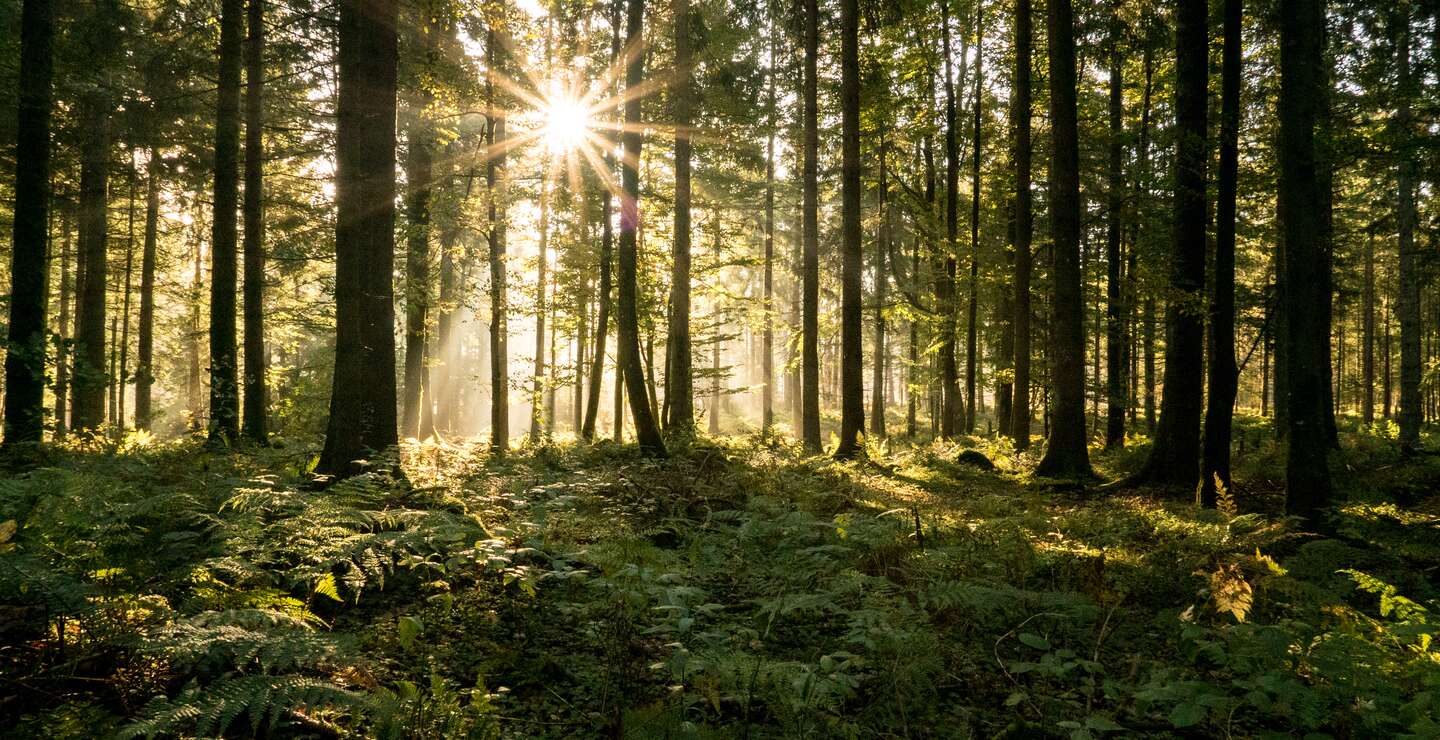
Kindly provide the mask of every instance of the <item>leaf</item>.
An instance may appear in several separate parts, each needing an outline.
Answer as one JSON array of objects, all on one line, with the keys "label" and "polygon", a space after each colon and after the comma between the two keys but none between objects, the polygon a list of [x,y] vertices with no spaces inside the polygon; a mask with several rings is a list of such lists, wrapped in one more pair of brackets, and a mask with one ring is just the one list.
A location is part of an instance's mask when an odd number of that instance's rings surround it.
[{"label": "leaf", "polygon": [[1201,705],[1191,702],[1186,702],[1176,706],[1169,715],[1169,720],[1175,728],[1183,728],[1195,725],[1204,719],[1207,709]]},{"label": "leaf", "polygon": [[0,543],[5,543],[9,541],[16,532],[18,527],[16,520],[10,519],[0,524]]},{"label": "leaf", "polygon": [[1035,633],[1021,633],[1018,637],[1019,641],[1025,645],[1038,650],[1046,651],[1050,650],[1051,646],[1050,642],[1046,639],[1036,634]]},{"label": "leaf", "polygon": [[1103,715],[1092,715],[1085,720],[1085,726],[1090,729],[1103,731],[1114,732],[1124,731],[1126,729],[1108,717]]},{"label": "leaf", "polygon": [[424,629],[423,624],[420,619],[410,616],[403,616],[398,619],[397,625],[398,639],[401,645],[407,649],[412,647],[419,636],[423,633]]},{"label": "leaf", "polygon": [[337,602],[344,602],[338,591],[336,580],[333,574],[326,574],[315,584],[314,593],[325,596]]},{"label": "leaf", "polygon": [[1021,691],[1013,691],[1007,698],[1003,704],[1007,707],[1012,707],[1016,706],[1024,701],[1028,698],[1028,693]]}]

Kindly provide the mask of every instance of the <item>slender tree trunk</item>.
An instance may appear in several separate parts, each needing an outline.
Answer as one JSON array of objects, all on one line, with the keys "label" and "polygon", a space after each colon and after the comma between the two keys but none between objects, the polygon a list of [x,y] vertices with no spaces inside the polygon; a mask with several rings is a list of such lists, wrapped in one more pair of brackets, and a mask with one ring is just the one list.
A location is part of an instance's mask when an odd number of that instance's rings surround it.
[{"label": "slender tree trunk", "polygon": [[1107,421],[1104,444],[1108,450],[1123,447],[1125,442],[1126,389],[1124,373],[1128,343],[1123,330],[1126,308],[1122,282],[1121,232],[1124,203],[1124,187],[1122,46],[1123,28],[1117,6],[1111,22],[1109,85],[1109,162],[1106,258],[1107,264],[1106,354]]},{"label": "slender tree trunk", "polygon": [[50,171],[54,14],[51,0],[25,0],[21,10],[20,67],[15,157],[16,165],[8,347],[5,363],[4,412],[4,445],[42,442],[45,423],[43,400],[46,378],[46,288],[48,280],[48,212],[50,197]]},{"label": "slender tree trunk", "polygon": [[79,293],[77,344],[73,374],[72,430],[94,432],[103,425],[106,381],[105,357],[108,170],[111,138],[110,103],[104,92],[97,91],[84,96],[79,113],[84,135],[81,145],[79,247],[84,259],[83,280]]},{"label": "slender tree trunk", "polygon": [[1398,235],[1399,298],[1397,311],[1400,337],[1399,410],[1400,446],[1403,453],[1411,454],[1418,448],[1420,427],[1423,421],[1421,387],[1423,371],[1421,345],[1421,282],[1414,233],[1416,225],[1416,175],[1414,159],[1419,156],[1414,144],[1414,127],[1411,107],[1414,94],[1410,59],[1411,39],[1409,2],[1402,2],[1394,9],[1396,25],[1397,109],[1394,123],[1398,145],[1397,199],[1396,216]]},{"label": "slender tree trunk", "polygon": [[[606,145],[605,160],[606,176],[601,178],[602,194],[602,234],[599,258],[600,265],[597,325],[595,332],[596,345],[593,358],[586,412],[581,435],[586,441],[594,438],[603,375],[611,300],[613,232],[612,193],[613,188],[610,183],[614,170],[613,145]],[[613,0],[611,7],[611,65],[618,65],[620,57],[620,40],[621,0]],[[621,375],[617,367],[616,384],[618,388]],[[618,412],[622,403],[617,399],[615,405]],[[621,423],[617,413],[616,428],[620,428]]]},{"label": "slender tree trunk", "polygon": [[1375,303],[1375,269],[1374,234],[1370,233],[1366,238],[1363,257],[1364,267],[1362,334],[1362,420],[1366,426],[1373,424],[1375,417]]},{"label": "slender tree trunk", "polygon": [[1282,0],[1280,11],[1280,73],[1279,122],[1280,198],[1283,210],[1287,306],[1285,312],[1289,360],[1287,364],[1289,400],[1286,512],[1314,521],[1329,503],[1331,484],[1322,404],[1330,369],[1325,365],[1325,325],[1317,308],[1324,299],[1322,198],[1318,185],[1315,136],[1318,101],[1323,83],[1323,27],[1325,20],[1323,0]]},{"label": "slender tree trunk", "polygon": [[237,239],[239,188],[240,95],[245,13],[244,0],[223,0],[220,18],[219,78],[215,136],[214,205],[212,215],[210,310],[210,419],[208,437],[211,444],[230,445],[237,441],[239,433],[239,400],[237,380],[236,313]]},{"label": "slender tree trunk", "polygon": [[1014,43],[1015,52],[1014,91],[1011,101],[1012,146],[1016,188],[1013,246],[1014,254],[1014,381],[1010,430],[1017,450],[1029,448],[1031,423],[1030,412],[1031,321],[1032,314],[1030,289],[1032,268],[1031,115],[1031,0],[1015,0]]},{"label": "slender tree trunk", "polygon": [[1233,411],[1238,385],[1238,370],[1235,354],[1235,276],[1236,210],[1238,168],[1238,139],[1241,120],[1242,48],[1242,0],[1224,0],[1219,174],[1213,290],[1210,307],[1207,408],[1205,418],[1201,480],[1201,503],[1207,507],[1216,507],[1219,487],[1229,488],[1231,484],[1230,469]]},{"label": "slender tree trunk", "polygon": [[818,332],[819,275],[818,270],[818,81],[817,77],[819,28],[817,0],[804,0],[805,20],[803,143],[803,214],[804,244],[802,270],[803,291],[802,342],[802,441],[806,451],[813,454],[821,451]]},{"label": "slender tree trunk", "polygon": [[406,212],[406,318],[403,399],[400,433],[403,438],[419,437],[422,407],[433,402],[425,393],[425,360],[430,300],[430,260],[431,184],[433,176],[432,135],[424,115],[428,102],[423,94],[411,112],[407,140],[406,175],[407,191],[404,205]]},{"label": "slender tree trunk", "polygon": [[264,51],[265,47],[264,0],[247,0],[248,37],[245,49],[246,83],[245,108],[245,150],[243,218],[244,232],[242,247],[244,256],[243,297],[244,347],[242,436],[255,443],[262,444],[268,440],[268,396],[266,374],[267,365],[264,332],[264,295],[265,261],[263,203]]},{"label": "slender tree trunk", "polygon": [[158,236],[159,200],[159,161],[157,152],[151,146],[147,163],[147,194],[141,266],[140,311],[139,319],[136,375],[135,422],[137,429],[151,430],[153,421],[152,402],[155,305],[155,288]]},{"label": "slender tree trunk", "polygon": [[1051,119],[1051,229],[1053,249],[1051,319],[1051,385],[1053,389],[1052,418],[1045,453],[1034,474],[1040,476],[1062,478],[1093,477],[1088,457],[1084,399],[1084,306],[1080,265],[1080,214],[1076,68],[1073,13],[1070,0],[1050,0],[1047,9],[1047,33],[1049,44]]},{"label": "slender tree trunk", "polygon": [[[774,424],[774,389],[775,385],[774,350],[774,316],[775,308],[773,278],[774,274],[775,204],[776,106],[776,30],[771,16],[770,21],[770,60],[767,72],[767,122],[768,126],[766,156],[765,221],[763,283],[763,308],[764,314],[762,370],[763,377],[762,396],[762,433],[769,434]],[[773,7],[767,4],[767,9],[773,14]]]},{"label": "slender tree trunk", "polygon": [[1159,421],[1147,463],[1132,481],[1179,487],[1192,487],[1200,471],[1200,427],[1203,408],[1204,300],[1206,249],[1206,138],[1208,41],[1206,0],[1181,0],[1177,8],[1176,189],[1174,212],[1175,228],[1170,257],[1169,296],[1166,309],[1166,355],[1164,384]]},{"label": "slender tree trunk", "polygon": [[543,435],[546,422],[543,407],[546,385],[546,330],[548,303],[548,252],[550,209],[549,183],[551,175],[550,164],[546,162],[540,183],[539,204],[539,251],[537,265],[536,304],[536,339],[530,403],[531,411],[529,439],[532,444],[538,443]]},{"label": "slender tree trunk", "polygon": [[59,315],[58,320],[55,395],[55,439],[64,438],[68,427],[69,372],[72,338],[70,305],[73,291],[70,264],[73,246],[70,235],[70,209],[67,204],[59,204],[62,242],[59,281]]},{"label": "slender tree trunk", "polygon": [[398,444],[393,291],[396,110],[398,51],[397,34],[398,0],[341,0],[338,39],[339,93],[337,107],[336,152],[337,231],[336,236],[336,355],[334,379],[325,446],[317,470],[341,478],[361,471],[358,460],[391,449]]},{"label": "slender tree trunk", "polygon": [[693,432],[695,424],[691,337],[690,333],[691,227],[691,99],[690,0],[674,0],[676,73],[673,95],[675,120],[674,177],[675,196],[670,305],[667,349],[669,360],[665,380],[669,427],[683,433]]},{"label": "slender tree trunk", "polygon": [[712,344],[712,361],[711,394],[708,424],[708,433],[713,436],[718,436],[721,432],[720,417],[722,401],[721,386],[721,339],[718,336]]},{"label": "slender tree trunk", "polygon": [[882,439],[887,436],[886,425],[886,368],[889,352],[886,341],[887,326],[886,319],[888,277],[886,259],[890,246],[891,235],[889,202],[887,122],[882,118],[879,137],[879,171],[878,194],[879,223],[877,229],[874,278],[875,286],[875,310],[874,316],[875,330],[871,401],[870,433],[877,438]]},{"label": "slender tree trunk", "polygon": [[[624,106],[624,126],[622,136],[623,155],[621,159],[622,177],[621,219],[618,250],[618,298],[617,317],[618,337],[617,348],[639,444],[646,454],[658,457],[666,456],[666,448],[655,421],[640,357],[638,314],[637,255],[636,233],[639,225],[639,171],[642,141],[640,97],[634,93],[643,82],[644,54],[632,53],[627,60],[625,77],[627,94]],[[641,43],[643,12],[643,0],[627,0],[627,48],[637,49]]]},{"label": "slender tree trunk", "polygon": [[[188,430],[193,434],[203,429],[204,411],[201,399],[202,386],[201,377],[200,346],[202,333],[201,324],[201,305],[203,278],[202,245],[198,227],[194,235],[193,266],[190,301],[189,334],[187,344],[188,371],[187,376],[187,398]],[[203,214],[204,209],[196,207]],[[201,222],[197,218],[196,226]]]},{"label": "slender tree trunk", "polygon": [[119,371],[117,377],[117,427],[122,431],[125,427],[125,414],[126,408],[125,389],[131,378],[129,371],[129,340],[130,336],[135,237],[135,220],[137,193],[137,182],[134,152],[132,148],[127,176],[129,192],[129,201],[127,211],[127,239],[123,285],[121,320],[121,331],[119,347]]},{"label": "slender tree trunk", "polygon": [[[959,141],[957,105],[953,69],[949,1],[941,0],[942,35],[945,84],[945,112],[946,196],[945,211],[946,239],[943,257],[943,268],[936,277],[937,310],[941,313],[939,350],[940,354],[942,399],[941,436],[947,438],[954,437],[962,409],[955,353],[956,314],[957,308],[955,294],[957,272],[958,230]],[[962,70],[961,88],[964,83]],[[962,54],[962,65],[966,57]]]},{"label": "slender tree trunk", "polygon": [[841,431],[836,456],[843,459],[855,457],[862,452],[861,436],[864,429],[863,302],[861,286],[863,263],[861,220],[860,94],[858,40],[858,0],[841,0],[841,55],[842,171],[841,175],[842,205],[841,255],[842,261],[841,330]]},{"label": "slender tree trunk", "polygon": [[506,279],[506,241],[508,221],[508,189],[503,181],[506,151],[505,108],[503,103],[497,106],[496,96],[497,78],[501,75],[505,51],[498,33],[492,25],[487,31],[487,87],[488,151],[486,158],[486,173],[489,229],[488,236],[490,283],[490,380],[492,393],[491,414],[491,453],[501,455],[509,450],[509,376]]},{"label": "slender tree trunk", "polygon": [[968,434],[974,433],[977,398],[977,326],[979,279],[979,247],[981,192],[982,118],[983,104],[983,0],[978,0],[976,6],[976,57],[974,77],[972,160],[972,195],[970,221],[971,233],[971,245],[967,323],[965,389],[966,402],[964,431]]}]

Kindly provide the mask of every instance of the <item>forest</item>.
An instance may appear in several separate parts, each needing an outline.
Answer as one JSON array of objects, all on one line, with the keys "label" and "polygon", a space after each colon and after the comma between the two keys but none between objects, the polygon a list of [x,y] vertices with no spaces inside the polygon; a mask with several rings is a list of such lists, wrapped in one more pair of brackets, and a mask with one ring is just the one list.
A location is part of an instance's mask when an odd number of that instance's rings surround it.
[{"label": "forest", "polygon": [[19,738],[1305,738],[1440,738],[1440,0],[0,0],[0,392],[0,735]]}]

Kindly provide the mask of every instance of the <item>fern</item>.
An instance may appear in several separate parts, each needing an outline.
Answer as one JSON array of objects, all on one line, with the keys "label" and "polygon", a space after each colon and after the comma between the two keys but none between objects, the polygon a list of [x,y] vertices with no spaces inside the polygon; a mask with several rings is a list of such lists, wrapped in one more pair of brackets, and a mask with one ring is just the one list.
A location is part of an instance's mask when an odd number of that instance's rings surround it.
[{"label": "fern", "polygon": [[192,682],[177,697],[152,700],[145,709],[146,717],[123,728],[118,735],[122,738],[153,737],[189,734],[204,736],[223,736],[241,716],[247,717],[250,735],[271,734],[282,728],[300,725],[314,727],[323,723],[319,715],[357,711],[365,706],[365,695],[321,679],[303,676],[250,675],[225,678],[205,686]]}]

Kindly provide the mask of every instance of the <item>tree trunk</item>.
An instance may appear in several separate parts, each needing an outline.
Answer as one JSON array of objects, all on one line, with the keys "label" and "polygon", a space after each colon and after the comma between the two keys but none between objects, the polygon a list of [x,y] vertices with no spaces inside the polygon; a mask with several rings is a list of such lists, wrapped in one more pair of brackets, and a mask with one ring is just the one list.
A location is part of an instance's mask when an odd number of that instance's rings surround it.
[{"label": "tree trunk", "polygon": [[245,153],[243,217],[244,233],[242,246],[244,259],[243,288],[244,343],[242,436],[255,443],[262,444],[268,440],[268,396],[266,374],[267,365],[264,332],[264,302],[265,256],[263,211],[264,193],[263,187],[264,65],[265,33],[262,0],[248,0],[247,9],[249,39],[245,49],[246,82],[245,111]]},{"label": "tree trunk", "polygon": [[1009,429],[1018,451],[1029,448],[1031,423],[1030,412],[1031,323],[1032,223],[1031,162],[1032,153],[1031,136],[1031,0],[1015,0],[1014,42],[1015,52],[1014,91],[1011,102],[1012,147],[1015,172],[1015,222],[1013,239],[1014,265],[1013,333],[1014,337],[1014,374],[1012,416]]},{"label": "tree trunk", "polygon": [[488,208],[488,239],[490,282],[490,381],[492,394],[491,413],[491,453],[501,456],[509,450],[508,344],[506,278],[506,241],[508,221],[508,201],[503,173],[506,151],[505,110],[503,103],[497,107],[496,93],[505,53],[499,34],[492,25],[487,31],[487,140],[486,173]]},{"label": "tree trunk", "polygon": [[1419,434],[1423,419],[1421,389],[1423,371],[1421,345],[1421,280],[1414,235],[1416,224],[1416,173],[1414,160],[1418,153],[1414,144],[1415,134],[1411,107],[1414,94],[1410,59],[1411,35],[1408,3],[1400,3],[1394,11],[1397,75],[1397,111],[1394,122],[1398,144],[1397,205],[1399,292],[1397,310],[1400,340],[1399,403],[1398,415],[1400,447],[1404,454],[1412,454],[1419,447]]},{"label": "tree trunk", "polygon": [[403,401],[399,435],[406,438],[419,437],[422,406],[434,404],[426,392],[425,363],[430,284],[430,261],[431,185],[433,174],[432,135],[425,117],[428,102],[423,94],[410,113],[409,130],[407,134],[406,180],[407,190],[405,201],[406,219],[406,316]]},{"label": "tree trunk", "polygon": [[398,0],[341,0],[338,39],[339,88],[336,136],[336,360],[327,437],[317,471],[341,478],[361,471],[358,460],[397,446],[393,281],[397,65]]},{"label": "tree trunk", "polygon": [[1084,304],[1080,266],[1080,213],[1076,70],[1073,13],[1070,0],[1049,0],[1047,11],[1047,34],[1049,42],[1051,121],[1051,194],[1050,214],[1053,251],[1051,317],[1051,385],[1054,390],[1049,434],[1045,454],[1034,473],[1038,476],[1061,478],[1093,477],[1088,457],[1084,399]]},{"label": "tree trunk", "polygon": [[818,98],[818,81],[817,77],[819,28],[817,0],[804,0],[805,28],[804,32],[803,151],[803,215],[804,243],[801,273],[803,283],[802,348],[802,442],[806,451],[813,454],[821,451],[819,384],[818,324],[819,281],[818,270]]},{"label": "tree trunk", "polygon": [[214,193],[212,218],[210,308],[209,316],[210,408],[208,438],[211,443],[228,446],[237,441],[239,432],[239,400],[237,380],[236,315],[237,239],[239,183],[240,96],[244,24],[244,0],[222,0],[220,20],[219,78],[214,150],[215,154]]},{"label": "tree trunk", "polygon": [[[70,235],[70,208],[65,204],[57,204],[61,217],[61,234],[62,242],[59,281],[59,305],[55,391],[55,439],[64,438],[68,427],[69,373],[72,338],[70,306],[73,292],[70,262],[73,248]],[[137,412],[138,408],[138,388],[137,384]]]},{"label": "tree trunk", "polygon": [[[651,456],[662,457],[666,455],[666,448],[655,421],[640,356],[637,293],[637,247],[636,234],[639,224],[639,168],[641,153],[641,99],[634,93],[643,82],[644,54],[633,54],[627,61],[625,77],[627,96],[624,106],[624,124],[621,135],[623,151],[621,160],[622,176],[621,218],[618,248],[618,299],[617,316],[618,338],[617,349],[638,441],[642,451]],[[627,0],[627,47],[636,49],[642,41],[643,0]]]},{"label": "tree trunk", "polygon": [[119,369],[117,378],[117,401],[116,424],[119,430],[124,430],[126,404],[125,389],[130,380],[129,367],[129,341],[132,310],[135,234],[135,220],[137,193],[137,183],[134,152],[132,148],[127,176],[129,193],[129,200],[127,210],[127,238],[123,285],[121,316],[121,330],[119,346]]},{"label": "tree trunk", "polygon": [[46,381],[46,288],[48,280],[48,212],[50,197],[50,131],[52,99],[54,16],[51,0],[24,0],[21,16],[20,67],[15,157],[16,167],[8,347],[5,363],[4,414],[4,445],[42,442],[45,423],[43,400]]},{"label": "tree trunk", "polygon": [[863,269],[862,233],[861,228],[860,95],[858,41],[858,0],[841,0],[841,56],[842,170],[841,174],[842,208],[841,257],[842,262],[841,329],[841,427],[836,457],[843,459],[854,458],[862,452],[861,437],[864,427],[863,313],[861,284]]},{"label": "tree trunk", "polygon": [[1286,332],[1288,336],[1289,413],[1286,511],[1313,521],[1329,503],[1331,487],[1322,403],[1330,369],[1324,363],[1327,335],[1318,307],[1324,296],[1321,194],[1318,190],[1315,136],[1318,99],[1322,90],[1324,5],[1322,0],[1282,0],[1280,12],[1280,64],[1279,123],[1280,200],[1283,210],[1286,286]]},{"label": "tree trunk", "polygon": [[775,207],[776,105],[776,31],[771,17],[770,63],[767,73],[767,122],[768,126],[766,158],[765,221],[763,292],[764,322],[762,368],[763,379],[762,400],[762,433],[768,434],[774,425],[774,389],[776,381],[774,363],[774,317],[775,307],[773,279],[774,275]]},{"label": "tree trunk", "polygon": [[552,173],[548,160],[543,166],[539,197],[539,223],[535,321],[536,339],[533,363],[534,367],[531,386],[529,439],[532,444],[538,443],[543,435],[546,422],[543,406],[546,386],[546,330],[548,303],[548,252],[550,209],[549,181]]},{"label": "tree trunk", "polygon": [[1375,303],[1375,269],[1374,234],[1370,233],[1366,238],[1363,257],[1364,281],[1362,292],[1363,309],[1362,326],[1362,422],[1368,426],[1374,423],[1375,417]]},{"label": "tree trunk", "polygon": [[674,175],[675,196],[670,305],[667,349],[668,363],[665,380],[668,427],[682,433],[692,433],[695,426],[691,338],[690,334],[691,292],[691,158],[692,146],[690,137],[692,76],[689,26],[691,22],[689,0],[674,0],[676,81],[672,90],[675,120]]},{"label": "tree trunk", "polygon": [[886,318],[888,277],[886,259],[890,246],[891,234],[889,200],[888,163],[887,159],[889,144],[886,138],[888,122],[882,119],[879,138],[879,171],[878,194],[879,223],[877,229],[874,278],[875,286],[875,305],[874,314],[875,330],[871,401],[870,433],[878,439],[886,438],[886,369],[889,353],[886,341]]},{"label": "tree trunk", "polygon": [[1176,103],[1177,117],[1174,220],[1175,226],[1170,255],[1169,296],[1166,308],[1166,361],[1160,415],[1148,461],[1132,481],[1187,488],[1193,486],[1200,471],[1200,429],[1203,406],[1204,302],[1206,248],[1206,132],[1208,35],[1205,0],[1180,0],[1176,16],[1177,26]]},{"label": "tree trunk", "polygon": [[1121,41],[1123,34],[1122,21],[1117,14],[1111,21],[1109,85],[1109,162],[1106,258],[1107,262],[1106,353],[1107,422],[1105,436],[1106,449],[1123,448],[1125,441],[1126,387],[1124,372],[1127,361],[1126,352],[1128,345],[1123,330],[1126,305],[1122,284],[1121,228],[1124,203],[1123,101],[1122,54]]},{"label": "tree trunk", "polygon": [[1236,209],[1238,166],[1238,140],[1241,118],[1240,100],[1243,68],[1242,41],[1242,0],[1224,0],[1220,133],[1220,152],[1214,275],[1210,309],[1207,406],[1205,415],[1201,485],[1201,503],[1207,507],[1217,506],[1219,487],[1230,488],[1232,422],[1239,375],[1235,354],[1235,275]]},{"label": "tree trunk", "polygon": [[78,326],[73,376],[72,429],[78,432],[94,432],[103,425],[106,381],[105,363],[106,289],[108,177],[111,136],[111,105],[105,93],[98,90],[84,96],[78,113],[82,124],[80,196],[79,247],[84,262],[83,283],[79,289]]},{"label": "tree trunk", "polygon": [[135,424],[137,429],[151,430],[153,421],[152,402],[152,390],[154,379],[153,359],[154,343],[155,288],[158,236],[159,198],[159,162],[157,152],[151,146],[147,163],[147,194],[141,266],[140,307],[136,373]]},{"label": "tree trunk", "polygon": [[[943,267],[936,276],[937,311],[941,314],[939,343],[942,397],[941,437],[953,438],[962,408],[955,354],[956,310],[955,290],[957,273],[959,176],[958,123],[950,28],[950,13],[948,0],[942,0],[942,34],[945,87],[945,112],[946,196],[945,211],[946,239],[943,257]],[[964,73],[962,68],[960,85],[963,89]],[[962,66],[966,58],[963,53],[961,58]]]},{"label": "tree trunk", "polygon": [[979,278],[979,247],[981,192],[982,118],[983,102],[983,2],[976,0],[976,59],[974,73],[972,161],[972,195],[970,221],[971,233],[971,246],[967,319],[965,390],[966,405],[964,431],[968,434],[974,433],[975,427],[977,376],[977,325]]},{"label": "tree trunk", "polygon": [[[581,436],[588,441],[594,438],[604,367],[611,300],[613,231],[612,196],[613,187],[610,183],[614,170],[613,145],[607,141],[604,161],[606,174],[601,178],[602,196],[602,234],[599,258],[599,303],[595,333],[595,347],[590,378],[590,384]],[[611,8],[611,65],[618,65],[620,56],[620,32],[621,0],[613,0]],[[620,374],[617,370],[616,382],[619,386]],[[616,408],[620,409],[620,403],[617,399]]]}]

